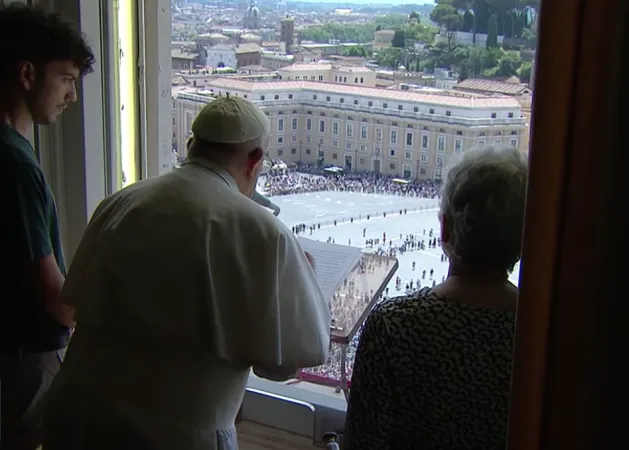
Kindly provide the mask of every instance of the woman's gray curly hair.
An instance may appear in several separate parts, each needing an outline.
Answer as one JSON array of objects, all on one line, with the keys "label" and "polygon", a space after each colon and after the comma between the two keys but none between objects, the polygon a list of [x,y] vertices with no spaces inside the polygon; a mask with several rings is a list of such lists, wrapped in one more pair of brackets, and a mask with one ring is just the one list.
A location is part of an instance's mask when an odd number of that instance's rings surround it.
[{"label": "woman's gray curly hair", "polygon": [[469,150],[447,172],[441,191],[440,211],[445,220],[445,226],[450,238],[443,248],[450,258],[481,269],[512,271],[520,256],[521,241],[524,221],[526,187],[528,171],[528,158],[515,148],[488,148]]}]

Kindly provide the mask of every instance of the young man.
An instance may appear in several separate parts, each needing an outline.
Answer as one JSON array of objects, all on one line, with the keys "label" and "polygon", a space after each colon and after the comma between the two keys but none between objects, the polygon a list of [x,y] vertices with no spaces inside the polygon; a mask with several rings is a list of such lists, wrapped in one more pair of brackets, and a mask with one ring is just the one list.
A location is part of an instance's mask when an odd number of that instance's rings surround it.
[{"label": "young man", "polygon": [[76,101],[75,83],[80,76],[91,71],[94,56],[78,30],[59,15],[18,4],[0,8],[0,129],[0,256],[0,356],[1,422],[0,449],[34,449],[41,443],[39,436],[41,400],[60,365],[59,351],[68,345],[73,312],[59,301],[65,274],[65,266],[54,199],[31,145],[25,137],[35,124],[42,125],[52,124],[68,105]]}]

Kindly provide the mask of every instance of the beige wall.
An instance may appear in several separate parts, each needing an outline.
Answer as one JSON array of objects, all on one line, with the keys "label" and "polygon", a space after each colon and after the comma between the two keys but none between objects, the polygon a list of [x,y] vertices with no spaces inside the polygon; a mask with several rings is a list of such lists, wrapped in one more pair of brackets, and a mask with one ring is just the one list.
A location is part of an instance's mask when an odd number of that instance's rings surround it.
[{"label": "beige wall", "polygon": [[[346,167],[346,156],[353,169],[371,171],[376,169],[379,161],[381,173],[415,179],[435,178],[439,176],[440,168],[444,168],[461,153],[479,145],[515,145],[523,151],[528,142],[528,126],[521,125],[472,127],[441,123],[435,121],[404,118],[352,111],[349,104],[347,112],[332,108],[300,106],[262,107],[271,120],[271,138],[268,150],[271,157],[280,158],[286,162],[316,162],[319,150],[323,152],[324,163]],[[173,132],[176,148],[184,149],[192,121],[204,104],[183,99],[176,99],[173,104]],[[407,146],[407,133],[411,134],[411,144]],[[324,121],[324,131],[320,132],[320,121]],[[310,130],[307,124],[310,119]]]}]

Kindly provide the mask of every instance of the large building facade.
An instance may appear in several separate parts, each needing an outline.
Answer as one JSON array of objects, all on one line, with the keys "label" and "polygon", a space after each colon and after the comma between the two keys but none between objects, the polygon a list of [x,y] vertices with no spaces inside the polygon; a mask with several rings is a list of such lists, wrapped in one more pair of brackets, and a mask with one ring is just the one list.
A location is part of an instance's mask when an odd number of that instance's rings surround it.
[{"label": "large building facade", "polygon": [[233,78],[222,78],[209,82],[203,91],[183,91],[175,94],[173,101],[173,144],[181,156],[185,156],[185,144],[190,134],[192,122],[202,107],[216,96],[229,94],[244,97],[258,104],[270,118],[272,129],[269,156],[291,163],[300,162],[339,166],[347,170],[372,171],[408,179],[440,179],[447,165],[466,151],[474,147],[493,146],[511,146],[525,151],[523,144],[529,128],[521,114],[521,106],[515,99],[507,97],[473,95],[449,92],[388,90],[309,81],[283,81],[257,82]]}]

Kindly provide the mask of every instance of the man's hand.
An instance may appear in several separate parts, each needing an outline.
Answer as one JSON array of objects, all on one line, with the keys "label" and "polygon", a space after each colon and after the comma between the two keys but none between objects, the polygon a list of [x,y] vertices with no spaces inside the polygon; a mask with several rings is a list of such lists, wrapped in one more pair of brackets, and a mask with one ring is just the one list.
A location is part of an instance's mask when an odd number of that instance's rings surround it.
[{"label": "man's hand", "polygon": [[313,269],[314,271],[315,269],[315,262],[314,258],[309,252],[305,251],[304,253],[310,264]]}]

